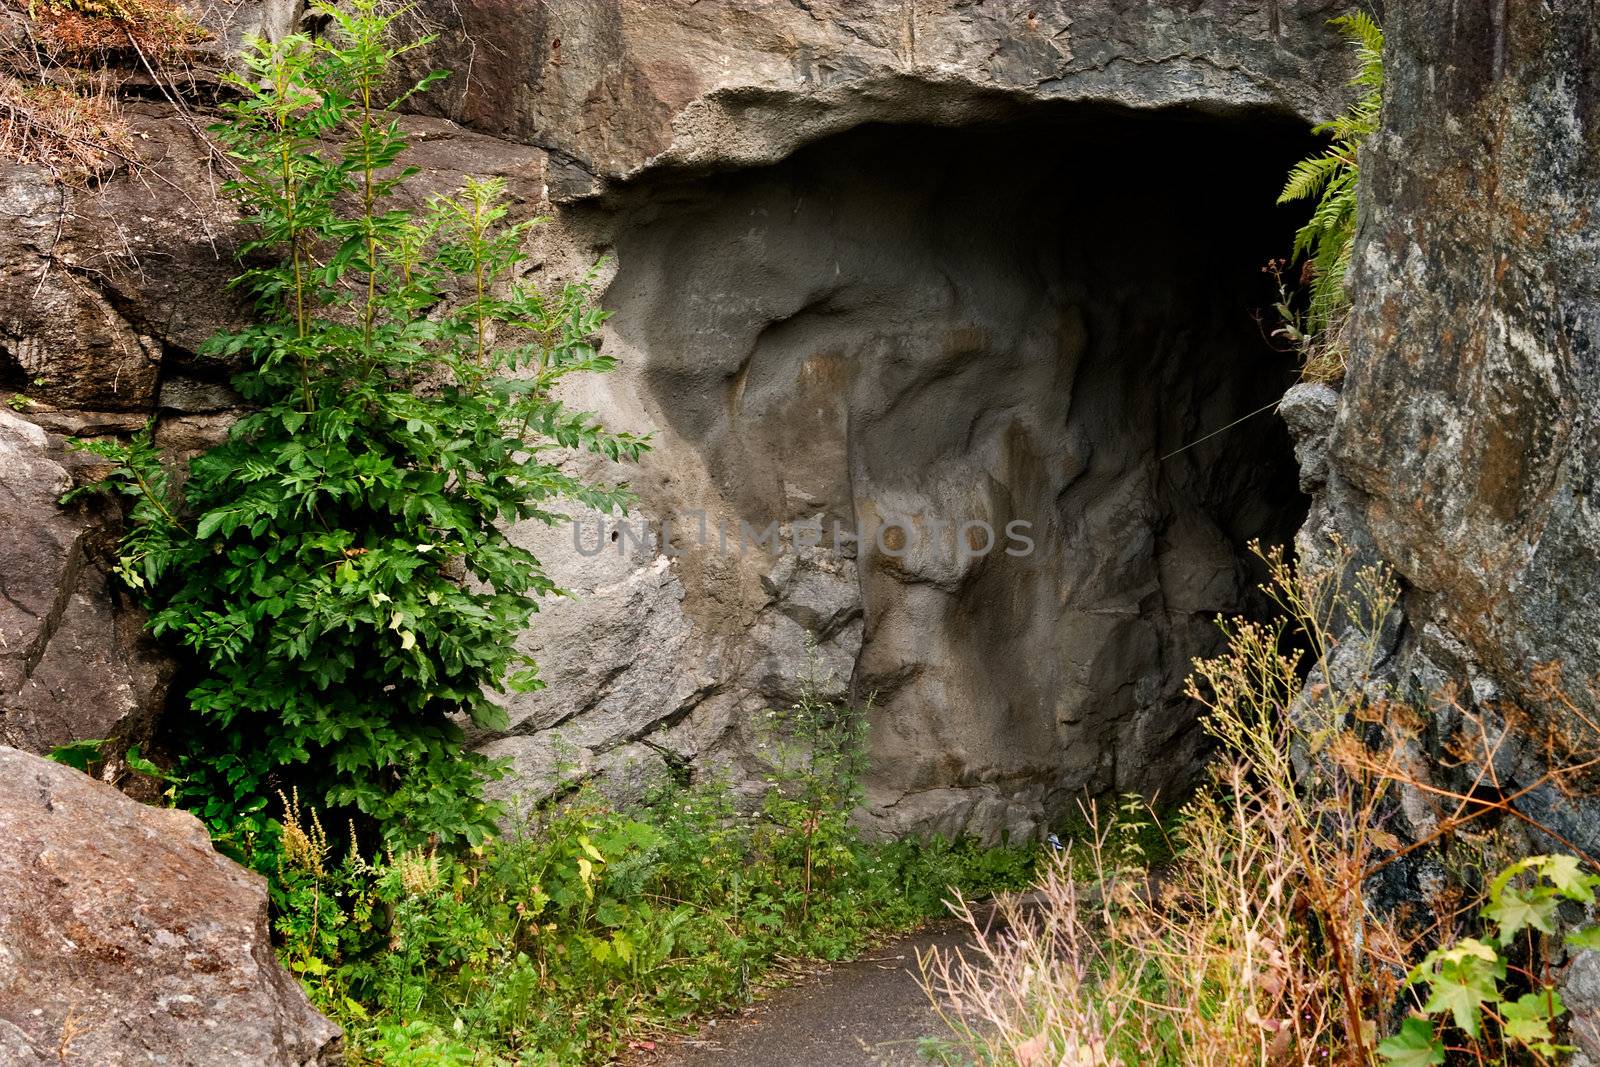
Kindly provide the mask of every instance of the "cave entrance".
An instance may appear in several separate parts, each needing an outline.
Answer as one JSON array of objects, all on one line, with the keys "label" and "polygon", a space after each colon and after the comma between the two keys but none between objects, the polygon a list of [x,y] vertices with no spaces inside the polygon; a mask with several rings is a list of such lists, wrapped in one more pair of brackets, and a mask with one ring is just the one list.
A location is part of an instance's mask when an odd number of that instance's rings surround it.
[{"label": "cave entrance", "polygon": [[[1303,124],[1270,116],[1070,110],[963,129],[873,125],[817,142],[776,166],[651,182],[616,239],[620,272],[608,295],[624,345],[640,354],[656,420],[700,457],[713,507],[757,526],[810,520],[866,531],[896,515],[911,518],[914,543],[894,554],[864,537],[848,573],[860,600],[854,639],[834,613],[818,640],[854,640],[851,686],[859,698],[873,693],[869,816],[885,829],[1022,830],[1063,810],[1082,789],[1173,793],[1188,784],[1204,751],[1194,708],[1181,694],[1191,658],[1217,650],[1216,614],[1257,611],[1249,540],[1286,544],[1305,514],[1289,437],[1270,407],[1296,377],[1291,359],[1271,349],[1257,320],[1274,295],[1262,266],[1287,252],[1297,218],[1273,204],[1287,167],[1309,148]],[[978,556],[927,532],[978,520],[1001,534],[997,549]],[[1032,549],[1012,555],[1003,530],[1021,520]]]}]

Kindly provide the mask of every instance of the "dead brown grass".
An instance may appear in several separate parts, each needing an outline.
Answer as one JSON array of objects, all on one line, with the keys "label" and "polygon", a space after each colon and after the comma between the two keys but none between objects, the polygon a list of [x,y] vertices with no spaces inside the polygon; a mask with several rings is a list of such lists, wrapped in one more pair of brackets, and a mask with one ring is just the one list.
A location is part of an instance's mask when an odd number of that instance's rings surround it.
[{"label": "dead brown grass", "polygon": [[1350,314],[1348,310],[1322,331],[1313,332],[1307,327],[1296,291],[1303,291],[1309,280],[1303,277],[1299,287],[1293,286],[1284,278],[1285,261],[1271,260],[1262,270],[1272,278],[1279,296],[1273,307],[1278,320],[1270,329],[1264,326],[1263,331],[1273,345],[1282,351],[1294,353],[1300,361],[1300,381],[1338,386],[1347,375],[1347,353],[1345,341]]},{"label": "dead brown grass", "polygon": [[63,86],[25,83],[14,77],[0,75],[0,154],[18,163],[44,165],[66,184],[84,184],[106,180],[133,157],[132,136],[122,118],[115,96],[108,91],[81,92]]},{"label": "dead brown grass", "polygon": [[130,79],[158,89],[181,115],[187,114],[178,85],[193,47],[209,33],[171,0],[0,0],[24,16],[25,33],[0,41],[0,155],[15,162],[47,166],[60,182],[73,186],[101,182],[125,168],[138,168],[133,136],[118,100]]},{"label": "dead brown grass", "polygon": [[[1554,667],[1535,672],[1541,702],[1564,713],[1538,719],[1563,725],[1547,738],[1513,708],[1471,707],[1446,691],[1423,713],[1399,701],[1370,673],[1304,686],[1290,633],[1324,666],[1336,649],[1346,671],[1382,661],[1385,628],[1398,594],[1385,571],[1335,566],[1315,575],[1293,571],[1279,554],[1267,556],[1283,626],[1231,622],[1226,654],[1197,663],[1189,692],[1208,709],[1207,725],[1221,748],[1211,784],[1181,813],[1176,857],[1153,892],[1129,891],[1145,880],[1122,866],[1108,830],[1098,831],[1044,876],[1038,912],[1003,903],[1006,933],[976,937],[977,949],[928,961],[930,995],[954,1006],[947,1015],[961,1051],[978,1062],[1016,1067],[1132,1067],[1136,1065],[1372,1065],[1400,1016],[1424,1007],[1405,977],[1429,948],[1472,934],[1485,884],[1505,865],[1551,837],[1593,871],[1600,862],[1516,806],[1519,799],[1536,790],[1591,791],[1600,762],[1600,724],[1565,689]],[[1541,770],[1513,783],[1501,771],[1513,736],[1538,741]],[[1384,873],[1420,853],[1432,873],[1401,894],[1384,888]],[[1513,1062],[1486,1039],[1458,1049],[1468,1062]],[[1546,1062],[1524,1048],[1514,1062]]]},{"label": "dead brown grass", "polygon": [[10,0],[15,5],[26,8],[34,41],[56,64],[89,65],[136,57],[159,65],[177,59],[193,45],[208,38],[208,31],[169,0]]}]

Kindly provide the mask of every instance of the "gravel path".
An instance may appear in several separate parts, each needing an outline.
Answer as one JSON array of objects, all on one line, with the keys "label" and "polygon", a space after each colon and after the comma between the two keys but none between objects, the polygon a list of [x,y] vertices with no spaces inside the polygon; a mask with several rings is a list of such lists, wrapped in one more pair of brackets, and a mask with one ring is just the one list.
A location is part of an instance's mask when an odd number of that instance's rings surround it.
[{"label": "gravel path", "polygon": [[645,1067],[928,1067],[917,1049],[922,1038],[940,1035],[944,1030],[920,984],[918,957],[933,947],[945,949],[967,945],[970,935],[954,922],[945,922],[882,945],[858,960],[836,965],[771,994],[744,1014],[706,1026],[696,1038],[666,1044],[651,1057],[632,1062]]}]

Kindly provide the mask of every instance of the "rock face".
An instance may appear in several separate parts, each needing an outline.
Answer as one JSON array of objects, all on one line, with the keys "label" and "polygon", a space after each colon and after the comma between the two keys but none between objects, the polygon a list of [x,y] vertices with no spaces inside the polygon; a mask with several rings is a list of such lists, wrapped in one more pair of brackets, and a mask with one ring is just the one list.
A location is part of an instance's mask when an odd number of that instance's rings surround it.
[{"label": "rock face", "polygon": [[[1396,686],[1421,702],[1453,682],[1467,711],[1496,720],[1503,703],[1526,709],[1535,735],[1551,730],[1590,751],[1597,735],[1533,680],[1536,665],[1557,662],[1579,712],[1593,716],[1598,700],[1588,680],[1600,675],[1600,522],[1591,499],[1600,447],[1600,382],[1595,335],[1600,323],[1600,225],[1592,212],[1600,183],[1600,89],[1585,58],[1600,40],[1588,5],[1560,2],[1541,6],[1429,3],[1391,5],[1387,28],[1387,93],[1383,124],[1363,160],[1363,214],[1352,280],[1358,313],[1353,325],[1351,366],[1326,447],[1326,483],[1302,541],[1316,554],[1330,531],[1393,567],[1404,588],[1405,624],[1387,665]],[[1592,801],[1561,798],[1543,788],[1520,802],[1592,853],[1600,850],[1600,824]],[[1539,744],[1511,742],[1496,761],[1502,790],[1511,792],[1542,774]]]},{"label": "rock face", "polygon": [[186,813],[142,806],[76,770],[0,746],[0,942],[0,1062],[17,1067],[62,1063],[89,1063],[110,1066],[250,1064],[254,1067],[319,1067],[343,1063],[341,1031],[314,1011],[294,979],[278,965],[268,935],[264,881],[214,852],[200,822]]},{"label": "rock face", "polygon": [[[711,764],[759,784],[762,710],[794,699],[801,689],[873,705],[868,821],[880,829],[1027,833],[1084,789],[1178,790],[1198,756],[1192,709],[1178,696],[1190,657],[1215,648],[1214,614],[1251,609],[1247,540],[1286,541],[1302,513],[1285,434],[1270,415],[1177,452],[1280,396],[1290,368],[1266,348],[1248,310],[1266,303],[1259,266],[1285,250],[1293,220],[1270,209],[1280,174],[1306,146],[1305,125],[1336,106],[1343,65],[1323,12],[1234,3],[1178,16],[1144,4],[624,5],[604,14],[556,3],[516,14],[486,3],[439,9],[444,42],[420,62],[466,71],[469,56],[502,53],[424,104],[496,136],[535,140],[551,151],[547,270],[572,271],[601,251],[615,257],[603,299],[615,312],[605,340],[625,368],[577,398],[618,426],[657,432],[657,450],[632,477],[649,528],[524,531],[576,602],[551,604],[529,639],[551,686],[510,703],[512,730],[484,743],[518,770],[509,792],[591,771],[617,778]],[[1231,160],[1175,196],[1163,160],[1188,156]],[[1031,549],[1008,557],[1007,524],[1023,522]]]},{"label": "rock face", "polygon": [[[1330,536],[1338,535],[1364,559],[1390,565],[1403,588],[1402,614],[1378,673],[1400,696],[1435,712],[1424,740],[1436,758],[1417,767],[1437,787],[1497,792],[1561,839],[1529,833],[1525,850],[1600,853],[1600,801],[1592,778],[1564,792],[1538,782],[1561,752],[1587,761],[1600,743],[1600,692],[1600,518],[1592,501],[1600,446],[1600,219],[1600,91],[1592,61],[1600,36],[1588,4],[1426,3],[1387,4],[1386,97],[1382,128],[1363,155],[1362,216],[1351,281],[1356,303],[1349,376],[1335,406],[1324,396],[1299,395],[1290,407],[1317,494],[1299,544],[1306,559],[1330,560]],[[1580,953],[1563,975],[1575,1064],[1600,1063],[1600,1000],[1595,953]],[[1420,790],[1403,795],[1396,832],[1424,834],[1436,808]],[[1467,718],[1484,724],[1495,745],[1492,757],[1468,744],[1466,760],[1441,753]],[[1555,697],[1535,668],[1556,662],[1566,698]]]},{"label": "rock face", "polygon": [[[762,706],[792,700],[813,674],[829,695],[873,697],[873,815],[888,828],[1026,828],[1081,789],[1173,790],[1196,764],[1197,739],[1179,691],[1191,657],[1215,648],[1215,614],[1246,608],[1248,540],[1286,541],[1301,516],[1291,454],[1280,425],[1265,417],[1207,441],[1197,439],[1276,400],[1291,369],[1264,345],[1247,311],[1286,226],[1270,209],[1275,177],[1299,147],[1299,130],[1258,123],[1192,125],[1126,115],[1079,118],[1065,117],[976,129],[869,128],[810,146],[782,165],[710,180],[653,183],[618,201],[612,334],[662,443],[640,484],[646,513],[671,519],[675,556],[664,569],[684,590],[661,605],[661,618],[685,617],[668,659],[718,664],[709,685],[681,676],[679,692],[640,691],[664,665],[607,656],[590,669],[619,668],[614,715],[581,714],[563,734],[579,748],[603,748],[663,719],[651,740],[687,759],[748,764]],[[1156,150],[1198,151],[1202,140],[1240,163],[1192,191],[1216,213],[1198,227],[1163,191]],[[518,727],[545,727],[574,691],[562,683],[513,708]],[[502,740],[497,752],[539,751],[545,738]],[[592,526],[579,527],[585,541],[618,553]],[[649,620],[648,599],[616,612]],[[987,181],[992,197],[972,204],[969,191]],[[1003,179],[992,175],[993,159],[1013,161]]]},{"label": "rock face", "polygon": [[1300,116],[1328,116],[1342,100],[1343,50],[1325,20],[1349,6],[1334,0],[1287,4],[1272,0],[1228,0],[1179,6],[1131,0],[887,0],[728,0],[718,3],[662,3],[655,0],[616,0],[604,5],[564,0],[529,5],[501,0],[428,0],[421,6],[442,38],[418,63],[457,72],[425,105],[487,134],[542,146],[577,171],[567,181],[609,181],[672,164],[724,169],[777,162],[811,141],[876,121],[952,125],[1003,115],[1011,106],[1042,102],[1075,102],[1143,108],[1183,106],[1210,113],[1253,109]]},{"label": "rock face", "polygon": [[106,568],[117,526],[114,513],[86,502],[63,508],[57,502],[73,483],[74,458],[66,454],[61,440],[5,409],[0,409],[0,742],[40,752],[74,739],[122,737],[136,742],[150,734],[170,676],[168,663],[142,634],[143,617],[117,589]]},{"label": "rock face", "polygon": [[[1174,786],[1192,754],[1188,712],[1174,694],[1188,656],[1207,648],[1206,614],[1247,607],[1243,539],[1281,537],[1298,512],[1269,415],[1168,455],[1275,397],[1285,380],[1239,311],[1268,302],[1249,277],[1293,223],[1262,208],[1304,125],[1337,109],[1347,68],[1326,19],[1345,5],[1232,0],[1202,5],[931,0],[901,3],[436,2],[420,9],[441,40],[414,61],[456,72],[414,124],[426,188],[489,172],[508,178],[523,210],[556,216],[538,232],[540,278],[567,278],[606,254],[607,338],[625,369],[573,396],[620,428],[657,431],[657,451],[632,477],[655,540],[610,528],[603,552],[579,551],[570,528],[519,530],[578,600],[553,603],[527,638],[552,685],[511,703],[512,730],[480,741],[521,769],[515,792],[534,795],[567,772],[630,783],[712,762],[759,780],[754,721],[807,680],[825,696],[875,697],[873,820],[885,829],[1026,829],[1075,789]],[[1453,679],[1483,708],[1503,698],[1570,729],[1528,681],[1535,663],[1559,659],[1582,707],[1600,663],[1594,509],[1596,268],[1595,25],[1576,0],[1534,6],[1425,0],[1389,10],[1389,104],[1366,158],[1350,376],[1342,394],[1299,389],[1282,412],[1300,437],[1301,485],[1317,497],[1299,542],[1310,559],[1326,558],[1331,534],[1397,570],[1407,616],[1387,664],[1398,687],[1420,696]],[[106,513],[53,507],[73,468],[55,433],[129,431],[152,413],[175,452],[202,446],[228,418],[223,372],[194,355],[203,337],[241,313],[225,295],[231,217],[213,196],[218,171],[185,122],[149,100],[128,105],[149,172],[90,191],[61,191],[37,168],[6,167],[0,222],[0,383],[37,401],[0,422],[5,601],[0,608],[0,730],[35,750],[75,735],[138,734],[161,703],[165,675],[105,577]],[[280,35],[301,22],[298,4],[209,4],[218,61],[252,28]],[[971,519],[996,529],[999,548],[983,555],[931,546]],[[1526,798],[1599,851],[1599,823],[1536,793]],[[1005,558],[1005,521],[1031,521],[1032,553]],[[911,520],[909,551],[869,535],[892,518]],[[1537,776],[1539,762],[1519,748],[1505,757],[1508,778]],[[737,551],[740,525],[777,536]],[[833,523],[868,540],[834,546]]]},{"label": "rock face", "polygon": [[[512,729],[478,742],[515,763],[514,795],[535,797],[565,775],[597,774],[624,785],[713,765],[760,783],[760,713],[801,690],[874,704],[870,820],[881,829],[1026,833],[1083,789],[1178,789],[1197,752],[1192,710],[1177,696],[1189,657],[1213,648],[1212,613],[1250,609],[1247,539],[1285,540],[1301,513],[1286,436],[1268,413],[1206,437],[1276,400],[1289,378],[1248,314],[1271,301],[1257,267],[1285,250],[1294,219],[1270,208],[1278,176],[1342,99],[1347,60],[1326,19],[1344,4],[1233,0],[1201,5],[942,0],[873,4],[747,0],[711,3],[437,1],[416,12],[441,38],[413,61],[455,73],[413,122],[424,187],[447,187],[471,172],[506,176],[523,211],[555,215],[537,234],[539,279],[567,279],[606,254],[603,301],[616,311],[604,340],[625,368],[570,397],[621,429],[656,431],[657,451],[630,477],[641,493],[633,527],[598,531],[605,551],[581,550],[569,528],[518,530],[578,600],[552,603],[528,637],[550,688],[511,701]],[[61,191],[19,168],[0,236],[18,267],[0,285],[0,383],[35,399],[25,416],[55,432],[128,428],[155,411],[161,440],[178,453],[205,445],[229,418],[223,371],[194,354],[205,336],[241,313],[225,294],[230,216],[213,198],[218,167],[164,104],[130,105],[158,180],[121,176],[97,193]],[[302,22],[288,1],[207,5],[220,58],[252,27],[277,35]],[[71,721],[65,699],[52,708],[7,712],[12,722]],[[96,624],[120,617],[102,587]],[[46,742],[32,726],[8,736],[33,748]],[[41,492],[18,508],[45,525]],[[835,545],[834,526],[865,539]]]},{"label": "rock face", "polygon": [[[1355,282],[1361,297],[1354,365],[1333,438],[1334,463],[1363,498],[1364,517],[1380,550],[1408,579],[1417,613],[1462,641],[1476,665],[1521,699],[1534,663],[1559,659],[1578,680],[1600,671],[1600,601],[1595,598],[1600,519],[1588,500],[1600,455],[1600,389],[1593,346],[1600,317],[1594,202],[1600,171],[1593,109],[1600,97],[1581,56],[1600,39],[1586,6],[1561,4],[1497,14],[1489,3],[1448,15],[1448,4],[1400,5],[1391,17],[1390,101],[1383,130],[1364,172],[1369,209]],[[1470,151],[1450,129],[1481,132],[1483,140]]]}]

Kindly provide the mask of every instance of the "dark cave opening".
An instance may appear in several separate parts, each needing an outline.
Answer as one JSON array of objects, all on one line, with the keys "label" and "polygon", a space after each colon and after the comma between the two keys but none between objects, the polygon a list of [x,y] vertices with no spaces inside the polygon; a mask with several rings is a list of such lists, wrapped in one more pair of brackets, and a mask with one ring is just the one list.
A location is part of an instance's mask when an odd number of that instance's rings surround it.
[{"label": "dark cave opening", "polygon": [[[862,621],[852,689],[873,699],[870,807],[887,825],[959,830],[977,804],[1001,804],[1017,824],[1059,813],[1081,791],[1181,792],[1205,753],[1194,706],[1181,693],[1191,658],[1218,650],[1217,614],[1260,613],[1248,541],[1287,544],[1305,514],[1289,437],[1270,406],[1295,379],[1294,361],[1266,341],[1273,290],[1263,265],[1288,253],[1297,214],[1273,205],[1285,171],[1312,143],[1302,124],[1263,114],[1158,113],[1064,107],[1016,121],[966,127],[868,126],[813,144],[776,166],[727,174],[655,177],[633,190],[615,241],[620,271],[607,296],[623,343],[647,355],[644,378],[659,424],[701,456],[715,507],[755,525],[813,520],[864,530],[901,515],[918,535],[897,555],[866,539],[853,554]],[[996,530],[1026,521],[1033,550],[975,555],[927,534],[930,528],[979,520]]]}]

